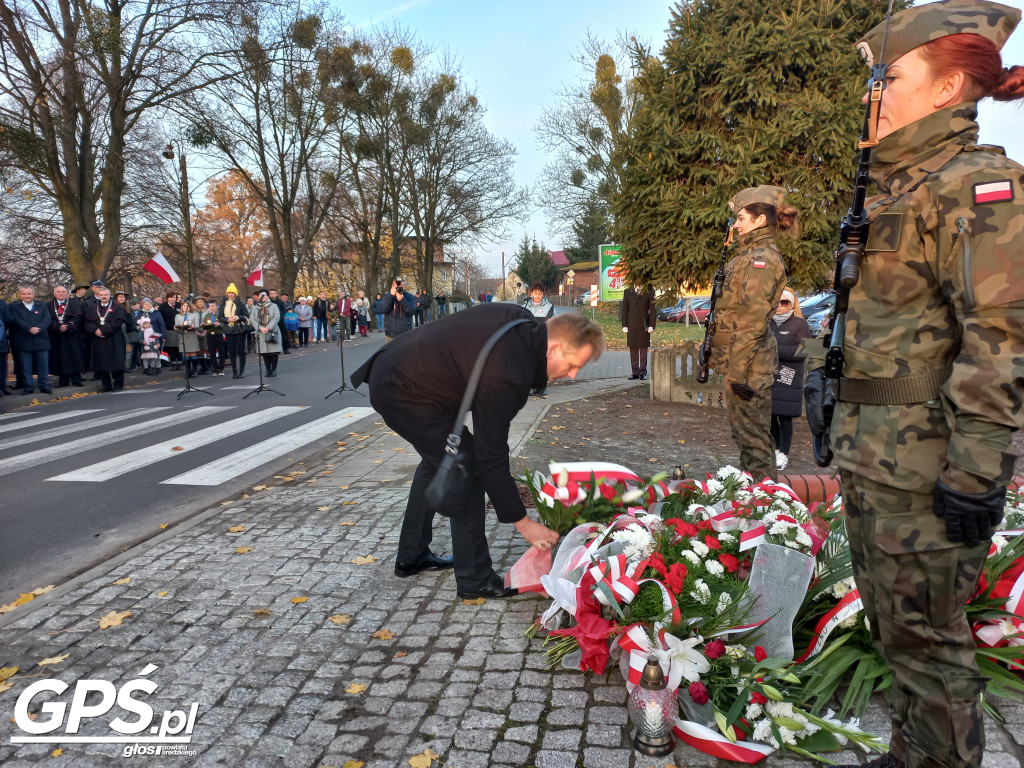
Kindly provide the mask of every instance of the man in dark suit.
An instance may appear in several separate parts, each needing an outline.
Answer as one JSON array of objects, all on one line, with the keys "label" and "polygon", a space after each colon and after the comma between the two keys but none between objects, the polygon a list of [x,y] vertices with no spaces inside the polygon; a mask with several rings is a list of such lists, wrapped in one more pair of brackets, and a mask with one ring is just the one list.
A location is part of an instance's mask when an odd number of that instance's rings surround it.
[{"label": "man in dark suit", "polygon": [[70,295],[66,287],[59,285],[53,288],[53,295],[48,306],[52,319],[49,330],[50,340],[50,349],[49,364],[50,372],[58,377],[58,387],[64,387],[70,383],[76,386],[83,386],[82,373],[85,367],[84,362],[83,328],[84,314],[82,302]]},{"label": "man in dark suit", "polygon": [[21,394],[31,394],[34,390],[32,383],[33,370],[36,376],[38,389],[45,394],[51,394],[49,379],[49,354],[50,344],[48,329],[52,319],[46,305],[35,300],[35,290],[28,286],[20,286],[19,291],[19,300],[8,306],[8,311],[11,327],[16,331],[13,340],[14,348],[21,361],[21,368],[24,378],[24,388]]},{"label": "man in dark suit", "polygon": [[[513,523],[528,543],[549,550],[559,536],[527,515],[510,470],[508,440],[510,423],[527,401],[531,389],[549,379],[574,378],[583,365],[599,356],[605,343],[600,326],[578,313],[559,315],[544,324],[535,323],[527,309],[509,304],[492,304],[454,314],[441,322],[428,324],[414,334],[402,334],[380,350],[351,376],[354,386],[369,382],[371,404],[390,427],[411,443],[422,458],[413,478],[399,542],[395,570],[397,577],[412,576],[424,570],[454,567],[459,597],[506,597],[514,593],[493,570],[485,533],[484,492],[490,497],[500,522]],[[473,433],[463,430],[462,446],[474,457],[477,469],[475,482],[463,509],[450,518],[453,558],[439,557],[429,550],[433,513],[425,499],[425,490],[436,473],[476,359],[490,337],[509,322],[522,318],[531,320],[507,331],[491,350],[472,403]]]}]

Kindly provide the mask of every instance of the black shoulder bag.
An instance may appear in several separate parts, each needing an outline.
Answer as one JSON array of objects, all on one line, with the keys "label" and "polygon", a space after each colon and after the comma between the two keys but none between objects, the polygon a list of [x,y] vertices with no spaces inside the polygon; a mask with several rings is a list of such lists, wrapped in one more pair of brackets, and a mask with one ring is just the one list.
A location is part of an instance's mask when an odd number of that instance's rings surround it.
[{"label": "black shoulder bag", "polygon": [[461,448],[465,417],[471,406],[487,357],[497,342],[507,331],[520,324],[533,322],[532,318],[522,318],[507,323],[492,335],[485,344],[477,358],[465,391],[452,431],[446,441],[445,451],[437,472],[425,491],[426,500],[432,509],[443,516],[450,517],[464,509],[466,499],[478,474],[474,455]]}]

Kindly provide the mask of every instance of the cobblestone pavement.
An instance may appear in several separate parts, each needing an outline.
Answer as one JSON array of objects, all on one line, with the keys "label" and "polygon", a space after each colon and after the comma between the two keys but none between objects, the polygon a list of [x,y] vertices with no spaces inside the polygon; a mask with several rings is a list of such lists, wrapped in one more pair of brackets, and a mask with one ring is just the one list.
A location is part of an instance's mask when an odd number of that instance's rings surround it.
[{"label": "cobblestone pavement", "polygon": [[[0,618],[0,666],[21,668],[0,697],[0,763],[4,766],[236,766],[302,768],[363,761],[368,768],[397,768],[428,749],[441,757],[433,766],[468,768],[519,766],[542,768],[636,768],[671,764],[701,768],[727,764],[682,746],[667,760],[648,759],[632,751],[625,707],[626,691],[617,670],[602,678],[545,666],[541,641],[523,635],[545,604],[532,595],[468,606],[457,599],[451,572],[427,572],[408,580],[393,577],[394,556],[407,485],[417,458],[403,441],[371,417],[340,446],[294,467],[293,472],[264,482],[269,487],[225,503]],[[11,744],[11,738],[25,735],[14,723],[15,701],[27,686],[50,676],[73,686],[80,680],[108,681],[117,689],[141,676],[158,686],[153,696],[134,696],[154,706],[158,725],[164,711],[182,711],[168,719],[172,734],[196,708],[189,756],[122,756],[123,745],[104,743]],[[532,398],[514,425],[511,445],[521,446],[552,402],[573,400],[624,383],[617,379],[552,386],[548,400]],[[1021,766],[1024,708],[1003,706],[1008,727],[991,724],[984,768]],[[526,548],[511,526],[497,525],[492,516],[489,532],[496,568],[508,567]],[[131,724],[137,717],[114,708],[108,715],[84,720],[77,736],[112,736],[108,722],[119,713]],[[880,698],[861,721],[867,729],[884,733],[887,721]],[[448,536],[443,519],[435,524],[436,551],[446,551]],[[40,694],[32,700],[39,724],[51,717],[39,705],[57,694]],[[804,761],[773,756],[763,763],[769,767],[808,765]],[[120,625],[101,629],[99,620],[113,611],[123,615]],[[81,703],[95,707],[103,696],[95,692]],[[71,689],[58,699],[71,701]]]}]

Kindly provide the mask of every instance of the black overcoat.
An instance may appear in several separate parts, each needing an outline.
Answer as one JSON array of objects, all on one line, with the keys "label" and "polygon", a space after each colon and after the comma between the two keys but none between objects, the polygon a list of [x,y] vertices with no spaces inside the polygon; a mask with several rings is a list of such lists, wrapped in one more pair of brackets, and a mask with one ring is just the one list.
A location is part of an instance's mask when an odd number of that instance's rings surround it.
[{"label": "black overcoat", "polygon": [[545,386],[547,375],[547,324],[533,322],[532,313],[514,304],[501,303],[478,306],[450,315],[393,339],[351,375],[354,386],[369,382],[371,404],[387,421],[391,402],[398,401],[405,411],[415,410],[419,420],[409,419],[394,428],[404,437],[411,434],[413,445],[422,445],[425,434],[431,437],[426,453],[439,463],[479,352],[493,333],[514,319],[526,318],[532,321],[514,327],[499,340],[489,355],[472,404],[472,446],[483,488],[492,501],[500,522],[516,522],[527,514],[510,469],[508,438],[511,421],[527,402],[531,389]]},{"label": "black overcoat", "polygon": [[654,289],[650,288],[645,291],[638,293],[632,288],[627,288],[624,292],[620,308],[621,326],[627,328],[627,346],[631,348],[650,348],[650,335],[646,329],[656,327],[656,306]]},{"label": "black overcoat", "polygon": [[[124,371],[126,346],[123,330],[129,319],[124,308],[111,300],[106,309],[97,301],[86,309],[84,324],[86,335],[92,339],[89,369],[96,373],[106,373]],[[101,315],[105,318],[105,322],[100,324]],[[101,331],[100,335],[95,334],[97,330]]]},{"label": "black overcoat", "polygon": [[[53,297],[48,305],[53,319],[49,328],[50,342],[49,373],[60,377],[65,377],[79,374],[85,369],[83,340],[82,333],[84,317],[83,303],[73,296],[67,299],[63,306]],[[62,324],[66,328],[61,330]]]},{"label": "black overcoat", "polygon": [[775,335],[778,349],[779,365],[772,388],[772,415],[798,417],[802,411],[805,358],[797,353],[800,341],[809,335],[809,326],[804,318],[793,315],[780,325],[771,320],[770,325]]},{"label": "black overcoat", "polygon": [[[45,303],[38,300],[34,300],[32,310],[28,310],[22,301],[18,300],[8,305],[8,332],[10,336],[12,349],[16,351],[44,351],[50,349],[50,343],[48,331],[51,320],[49,311]],[[40,329],[40,333],[32,334],[29,329],[34,327]]]}]

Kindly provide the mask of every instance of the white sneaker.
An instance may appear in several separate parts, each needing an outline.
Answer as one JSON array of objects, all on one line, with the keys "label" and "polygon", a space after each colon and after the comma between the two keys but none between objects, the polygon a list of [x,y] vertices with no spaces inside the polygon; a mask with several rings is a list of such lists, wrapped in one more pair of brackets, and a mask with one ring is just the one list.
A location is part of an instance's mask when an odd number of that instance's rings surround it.
[{"label": "white sneaker", "polygon": [[781,470],[785,470],[788,464],[788,456],[780,451],[776,449],[775,453],[777,469],[781,471]]}]

